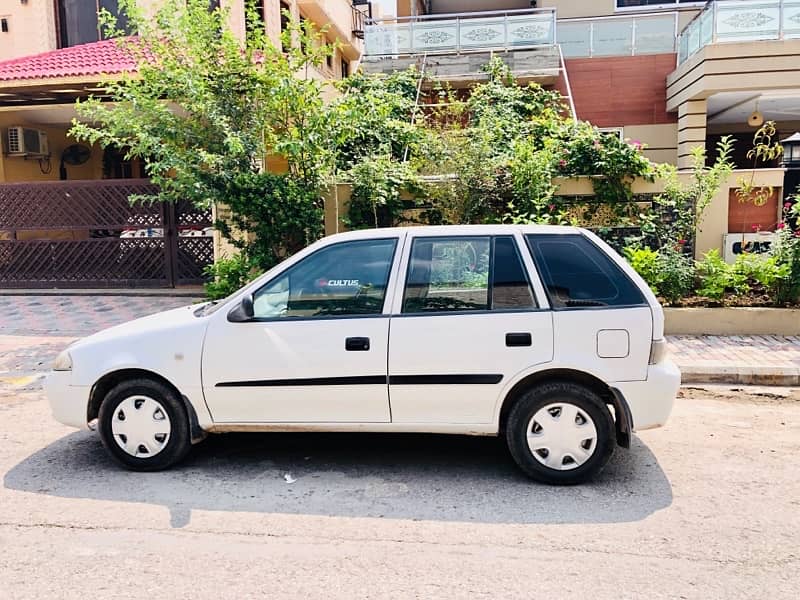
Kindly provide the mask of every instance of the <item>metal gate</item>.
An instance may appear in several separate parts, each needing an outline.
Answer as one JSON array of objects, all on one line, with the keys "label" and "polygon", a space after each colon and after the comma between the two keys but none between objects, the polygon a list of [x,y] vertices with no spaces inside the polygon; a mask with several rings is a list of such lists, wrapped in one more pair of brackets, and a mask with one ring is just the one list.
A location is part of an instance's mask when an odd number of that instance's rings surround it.
[{"label": "metal gate", "polygon": [[213,261],[213,239],[211,235],[211,210],[199,211],[188,202],[180,203],[130,204],[129,197],[138,194],[153,194],[157,189],[147,180],[135,179],[0,184],[0,288],[104,288],[127,287],[173,287],[179,285],[196,285],[203,282],[203,269]]}]

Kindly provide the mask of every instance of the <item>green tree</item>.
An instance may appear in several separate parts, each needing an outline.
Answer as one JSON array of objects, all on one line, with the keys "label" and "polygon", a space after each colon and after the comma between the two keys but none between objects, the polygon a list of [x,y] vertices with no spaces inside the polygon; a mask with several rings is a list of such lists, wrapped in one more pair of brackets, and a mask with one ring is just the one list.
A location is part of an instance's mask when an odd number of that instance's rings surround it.
[{"label": "green tree", "polygon": [[[332,50],[308,24],[291,24],[278,48],[266,35],[263,28],[249,28],[245,41],[237,38],[228,26],[228,12],[220,9],[209,11],[208,0],[165,0],[154,16],[143,13],[133,0],[120,0],[119,4],[137,37],[120,37],[118,43],[136,59],[137,70],[106,84],[104,94],[108,100],[93,97],[76,105],[80,119],[73,122],[71,134],[81,140],[125,149],[128,158],[141,158],[147,175],[160,187],[157,196],[143,199],[173,201],[187,198],[200,207],[220,202],[234,208],[233,227],[222,223],[221,228],[258,268],[267,269],[283,256],[322,234],[321,190],[332,172],[334,151],[330,138],[329,116],[324,106],[321,83],[312,77],[298,76],[321,64]],[[287,174],[267,178],[262,173],[267,156],[286,164]],[[113,20],[106,12],[101,18],[109,34],[115,34]],[[263,204],[274,200],[280,219],[273,218]],[[296,208],[287,207],[285,202],[297,202]]]}]

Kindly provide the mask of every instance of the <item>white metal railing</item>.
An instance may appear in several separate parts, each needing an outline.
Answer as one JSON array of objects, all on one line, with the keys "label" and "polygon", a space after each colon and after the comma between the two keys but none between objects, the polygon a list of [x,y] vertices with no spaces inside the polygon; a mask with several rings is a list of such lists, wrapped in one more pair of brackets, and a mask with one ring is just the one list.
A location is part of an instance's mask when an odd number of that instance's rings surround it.
[{"label": "white metal railing", "polygon": [[365,56],[384,56],[465,52],[489,49],[511,49],[552,45],[556,44],[556,9],[550,8],[433,15],[387,19],[370,22],[365,28]]},{"label": "white metal railing", "polygon": [[707,45],[722,42],[731,42],[792,39],[800,39],[800,0],[717,0],[709,3],[701,13],[691,21],[681,33],[678,40],[678,65]]},{"label": "white metal railing", "polygon": [[557,25],[557,33],[558,41],[566,58],[610,56],[624,56],[675,52],[679,13],[674,11],[650,15],[632,15],[558,20]]}]

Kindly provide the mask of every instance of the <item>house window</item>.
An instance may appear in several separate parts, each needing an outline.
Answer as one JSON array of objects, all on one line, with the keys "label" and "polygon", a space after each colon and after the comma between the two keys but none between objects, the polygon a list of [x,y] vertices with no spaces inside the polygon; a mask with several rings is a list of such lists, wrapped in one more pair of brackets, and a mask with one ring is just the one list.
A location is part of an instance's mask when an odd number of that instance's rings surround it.
[{"label": "house window", "polygon": [[333,56],[330,54],[326,56],[326,62],[328,69],[333,69]]},{"label": "house window", "polygon": [[5,18],[0,19],[0,29],[3,33],[7,33],[9,31],[8,22],[8,18],[4,17]]},{"label": "house window", "polygon": [[349,61],[343,58],[341,60],[341,75],[342,79],[349,77],[350,73],[350,65]]},{"label": "house window", "polygon": [[58,19],[59,47],[66,47],[98,41],[104,37],[99,29],[98,18],[98,13],[102,8],[117,16],[117,29],[128,30],[128,20],[124,14],[120,15],[119,11],[118,0],[57,0],[58,8]]},{"label": "house window", "polygon": [[259,0],[254,2],[248,2],[246,6],[245,21],[246,19],[246,28],[249,33],[260,29],[264,31],[266,22],[265,17],[265,9],[263,0]]},{"label": "house window", "polygon": [[679,5],[702,5],[706,4],[706,1],[694,0],[616,0],[616,8],[637,8],[642,7],[673,8]]},{"label": "house window", "polygon": [[282,33],[286,31],[289,27],[290,21],[290,8],[288,4],[284,2],[280,2],[280,6],[281,16],[280,15],[281,31]]}]

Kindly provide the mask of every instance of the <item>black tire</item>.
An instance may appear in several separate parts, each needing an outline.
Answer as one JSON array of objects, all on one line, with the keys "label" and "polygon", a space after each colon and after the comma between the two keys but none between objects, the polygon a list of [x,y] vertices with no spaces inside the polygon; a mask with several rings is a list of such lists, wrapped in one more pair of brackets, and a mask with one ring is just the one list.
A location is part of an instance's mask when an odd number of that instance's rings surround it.
[{"label": "black tire", "polygon": [[[102,443],[113,458],[125,468],[136,471],[156,471],[166,469],[183,459],[191,448],[191,440],[188,416],[183,402],[171,388],[157,381],[141,378],[122,382],[110,390],[103,400],[99,410],[98,427]],[[135,456],[127,452],[117,443],[112,430],[112,421],[121,403],[133,396],[143,396],[153,399],[161,405],[169,420],[170,428],[169,435],[164,446],[151,456]]]},{"label": "black tire", "polygon": [[[584,482],[596,476],[606,464],[613,453],[615,440],[613,419],[608,409],[600,397],[590,390],[578,384],[563,382],[552,382],[538,385],[523,393],[516,401],[508,417],[506,424],[506,440],[510,453],[522,471],[534,480],[544,483],[558,485],[572,485]],[[593,452],[588,459],[577,467],[561,470],[547,466],[537,459],[529,447],[527,439],[528,427],[538,411],[546,406],[558,403],[566,403],[574,405],[592,419],[597,434]],[[568,464],[573,458],[568,457],[562,460]]]}]

